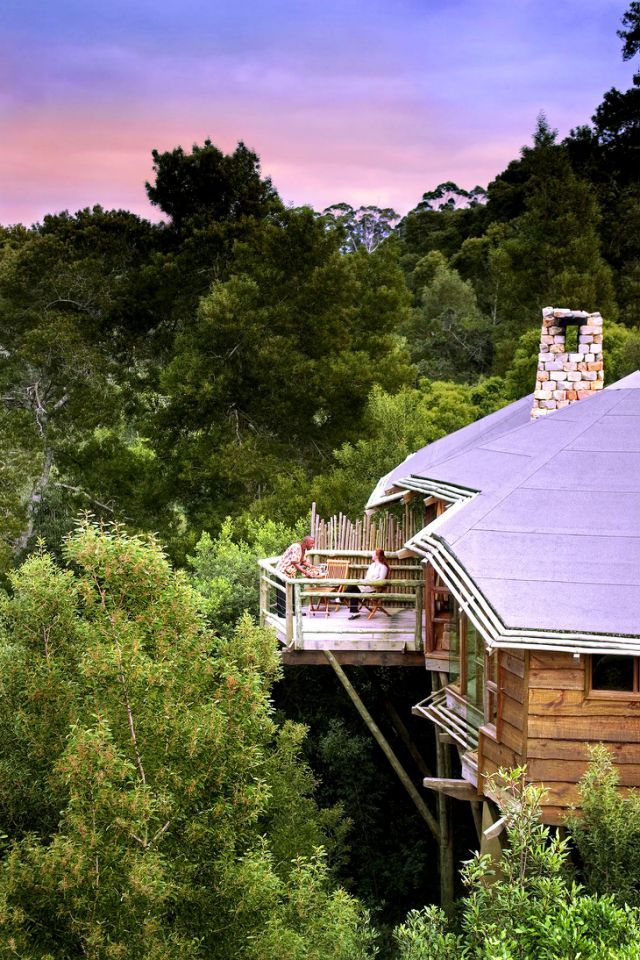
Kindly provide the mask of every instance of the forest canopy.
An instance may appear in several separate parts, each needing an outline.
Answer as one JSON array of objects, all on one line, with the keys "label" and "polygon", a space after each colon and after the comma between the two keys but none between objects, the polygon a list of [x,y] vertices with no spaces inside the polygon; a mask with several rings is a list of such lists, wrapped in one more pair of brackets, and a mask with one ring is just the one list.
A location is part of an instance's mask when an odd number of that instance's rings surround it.
[{"label": "forest canopy", "polygon": [[[607,90],[591,118],[562,139],[541,113],[528,144],[486,188],[430,183],[411,212],[353,206],[338,199],[323,211],[287,206],[246,143],[226,154],[213,140],[152,154],[153,172],[146,195],[165,218],[157,224],[124,210],[87,209],[48,215],[37,225],[0,225],[0,958],[194,960],[365,960],[376,955],[412,960],[457,957],[538,957],[547,915],[560,928],[557,957],[590,955],[579,927],[601,932],[601,956],[637,958],[637,890],[626,874],[637,859],[639,810],[617,804],[606,757],[597,757],[584,785],[595,831],[589,839],[574,825],[585,889],[567,878],[567,844],[550,840],[537,820],[535,795],[521,825],[537,853],[539,871],[489,884],[489,865],[475,859],[464,874],[467,893],[457,924],[423,903],[435,897],[432,843],[332,682],[309,671],[283,679],[273,635],[256,625],[257,557],[276,554],[308,530],[309,509],[358,517],[376,481],[413,451],[533,391],[543,306],[599,310],[605,318],[605,377],[611,382],[640,367],[640,72],[628,90]],[[380,669],[360,679],[365,696],[389,711],[423,697],[422,682]],[[640,5],[633,0],[619,32],[625,60],[640,52]],[[605,890],[597,880],[613,823],[625,828]],[[502,868],[518,873],[514,850]]]}]

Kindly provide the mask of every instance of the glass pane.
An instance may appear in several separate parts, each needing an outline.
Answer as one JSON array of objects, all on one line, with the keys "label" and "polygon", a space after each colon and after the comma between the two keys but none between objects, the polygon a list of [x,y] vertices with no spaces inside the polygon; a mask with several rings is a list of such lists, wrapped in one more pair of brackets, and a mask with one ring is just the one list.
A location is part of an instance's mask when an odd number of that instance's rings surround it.
[{"label": "glass pane", "polygon": [[592,689],[597,690],[622,691],[632,692],[634,688],[634,657],[610,655],[592,655]]},{"label": "glass pane", "polygon": [[477,707],[482,707],[483,701],[484,653],[484,644],[475,627],[471,622],[467,619],[467,648],[466,652],[467,660],[467,696]]},{"label": "glass pane", "polygon": [[451,601],[452,612],[450,624],[448,624],[449,632],[449,661],[450,679],[453,683],[458,677],[460,672],[459,657],[460,643],[459,620],[459,613],[458,606],[452,596]]},{"label": "glass pane", "polygon": [[497,677],[498,655],[495,650],[490,654],[486,654],[485,665],[485,683],[487,690],[485,702],[485,723],[496,725],[497,719],[497,712],[498,690]]}]

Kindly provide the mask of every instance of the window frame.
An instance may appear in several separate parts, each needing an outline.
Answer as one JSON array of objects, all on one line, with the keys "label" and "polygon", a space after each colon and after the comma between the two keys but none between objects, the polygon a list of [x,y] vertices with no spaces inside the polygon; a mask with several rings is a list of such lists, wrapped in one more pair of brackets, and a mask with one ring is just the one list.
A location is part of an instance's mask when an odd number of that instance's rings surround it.
[{"label": "window frame", "polygon": [[[484,729],[498,740],[501,728],[502,698],[501,670],[502,666],[498,650],[494,648],[490,653],[485,646],[485,660],[483,694]],[[492,697],[495,704],[495,710],[492,717],[490,708]],[[493,671],[495,675],[495,680],[491,678]],[[494,670],[490,669],[493,664]]]},{"label": "window frame", "polygon": [[[586,687],[586,696],[592,699],[615,700],[640,700],[640,657],[633,655],[634,667],[634,688],[632,691],[597,689],[593,689],[593,664],[595,656],[601,656],[604,654],[590,654],[586,657],[587,661],[585,673]],[[623,656],[629,656],[629,654],[620,654]]]}]

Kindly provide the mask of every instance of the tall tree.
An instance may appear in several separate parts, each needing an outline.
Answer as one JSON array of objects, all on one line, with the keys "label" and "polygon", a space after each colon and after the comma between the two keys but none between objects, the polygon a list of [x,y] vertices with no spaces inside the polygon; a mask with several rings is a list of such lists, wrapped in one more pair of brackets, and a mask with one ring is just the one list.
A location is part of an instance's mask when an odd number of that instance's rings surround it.
[{"label": "tall tree", "polygon": [[12,595],[0,599],[0,653],[2,684],[0,703],[0,807],[2,814],[4,855],[0,864],[0,953],[54,960],[129,958],[140,960],[270,960],[276,953],[287,960],[367,960],[373,938],[360,905],[330,881],[324,856],[317,850],[334,815],[321,814],[312,798],[313,778],[299,757],[304,730],[294,724],[276,725],[270,698],[271,685],[281,670],[272,637],[245,618],[225,641],[204,626],[196,595],[183,578],[172,572],[158,545],[85,525],[65,545],[69,569],[59,569],[46,554],[34,556],[12,577]]},{"label": "tall tree", "polygon": [[189,154],[181,147],[161,153],[157,149],[152,151],[155,182],[145,184],[149,200],[167,215],[176,229],[201,226],[210,221],[223,222],[239,221],[245,218],[262,218],[275,209],[281,208],[281,203],[270,179],[261,177],[259,157],[240,141],[233,153],[225,154],[207,138],[202,146],[194,144]]},{"label": "tall tree", "polygon": [[418,261],[410,280],[416,291],[417,303],[403,331],[407,339],[411,357],[421,375],[430,379],[473,380],[490,369],[492,346],[491,340],[492,328],[490,319],[480,311],[472,284],[462,279],[456,270],[450,267],[442,254],[435,251]]},{"label": "tall tree", "polygon": [[[533,146],[523,150],[521,162],[514,164],[489,187],[488,213],[505,222],[492,226],[486,235],[490,243],[483,262],[489,275],[480,279],[480,287],[500,291],[494,312],[497,322],[494,372],[502,373],[511,361],[516,340],[529,326],[537,324],[541,307],[551,304],[570,304],[590,309],[597,309],[610,318],[615,318],[616,308],[611,271],[601,256],[599,232],[600,213],[594,190],[586,180],[578,178],[572,169],[566,148],[556,142],[556,134],[541,115],[534,135]],[[465,264],[479,267],[482,263],[461,254],[454,262],[464,272]]]},{"label": "tall tree", "polygon": [[342,249],[344,253],[352,253],[362,249],[369,253],[373,252],[393,231],[400,219],[399,215],[391,208],[382,209],[376,206],[362,206],[356,209],[346,203],[339,203],[326,208],[322,213],[322,217],[326,218],[330,223],[339,225],[344,232],[344,239]]},{"label": "tall tree", "polygon": [[0,298],[3,320],[0,360],[0,397],[4,446],[9,451],[30,450],[29,464],[18,481],[18,496],[14,497],[13,550],[18,555],[28,547],[53,486],[73,496],[72,515],[80,506],[112,511],[113,484],[98,482],[95,458],[85,455],[97,430],[108,431],[122,453],[131,444],[133,411],[139,405],[135,389],[145,378],[148,383],[152,351],[149,346],[166,319],[151,278],[162,231],[130,214],[96,208],[71,216],[64,214],[49,218],[29,232],[21,228],[3,232],[0,241]]},{"label": "tall tree", "polygon": [[640,51],[640,4],[639,0],[632,0],[631,4],[623,16],[622,21],[623,28],[618,31],[618,36],[624,41],[623,50],[623,60],[629,60]]},{"label": "tall tree", "polygon": [[357,436],[369,392],[376,382],[393,389],[411,377],[411,371],[394,331],[407,306],[407,293],[392,250],[385,246],[370,254],[339,255],[340,233],[330,230],[307,209],[286,211],[255,229],[251,241],[236,245],[230,280],[215,284],[200,305],[195,323],[178,338],[174,357],[161,381],[167,402],[159,409],[155,425],[158,448],[176,484],[177,495],[191,517],[204,526],[221,521],[228,512],[261,498],[285,463],[289,473],[297,464],[308,470],[318,465],[342,439]]}]

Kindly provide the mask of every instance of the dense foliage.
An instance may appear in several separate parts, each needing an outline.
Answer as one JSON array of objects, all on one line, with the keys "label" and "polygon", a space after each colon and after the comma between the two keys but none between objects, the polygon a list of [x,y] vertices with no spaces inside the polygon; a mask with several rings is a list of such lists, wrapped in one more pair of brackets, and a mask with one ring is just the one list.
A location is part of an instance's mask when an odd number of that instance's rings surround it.
[{"label": "dense foliage", "polygon": [[182,575],[174,573],[156,544],[84,524],[64,545],[67,566],[61,570],[47,554],[36,554],[12,575],[12,592],[0,605],[0,718],[1,820],[6,833],[0,873],[0,955],[40,958],[207,957],[366,958],[371,939],[360,904],[330,883],[323,848],[337,824],[337,811],[319,812],[312,797],[313,777],[299,755],[304,728],[275,722],[269,692],[280,669],[273,638],[244,617],[229,638],[218,637],[205,626],[197,594]]},{"label": "dense foliage", "polygon": [[503,793],[502,812],[507,817],[506,846],[498,864],[494,863],[489,855],[476,855],[463,869],[463,878],[469,894],[462,902],[458,930],[451,929],[441,911],[433,907],[411,912],[395,932],[399,960],[457,960],[461,957],[470,960],[634,960],[639,957],[640,913],[632,907],[617,905],[611,896],[587,892],[573,880],[567,841],[540,823],[541,788],[526,784],[524,770],[515,770],[500,777],[500,789]]},{"label": "dense foliage", "polygon": [[[287,207],[244,143],[227,155],[211,142],[154,154],[148,199],[167,216],[163,224],[101,207],[47,217],[34,227],[0,227],[0,574],[6,592],[0,603],[0,829],[0,956],[51,957],[365,958],[376,950],[365,907],[386,927],[435,895],[432,844],[341,691],[323,671],[292,670],[283,684],[270,637],[256,626],[256,557],[274,554],[304,530],[313,499],[322,513],[359,514],[376,480],[414,450],[532,391],[543,305],[599,309],[606,318],[605,357],[609,382],[640,367],[640,76],[628,91],[608,90],[592,119],[562,141],[542,115],[530,143],[487,187],[465,191],[449,181],[427,191],[409,214],[337,203],[322,212]],[[584,786],[586,819],[572,829],[586,893],[566,879],[566,845],[549,840],[534,819],[512,821],[504,879],[490,883],[489,863],[477,860],[467,869],[462,928],[451,929],[434,909],[411,913],[396,935],[402,960],[444,957],[552,957],[637,956],[621,928],[637,933],[637,920],[622,904],[638,902],[638,805],[619,800],[605,755],[598,755]],[[384,719],[425,695],[403,671],[368,670],[356,679],[364,698]],[[640,51],[640,6],[633,0],[619,31],[626,60]],[[86,509],[110,529],[75,524]],[[458,823],[461,856],[473,842]],[[520,872],[523,839],[533,858]],[[414,736],[428,756],[428,730]]]}]

